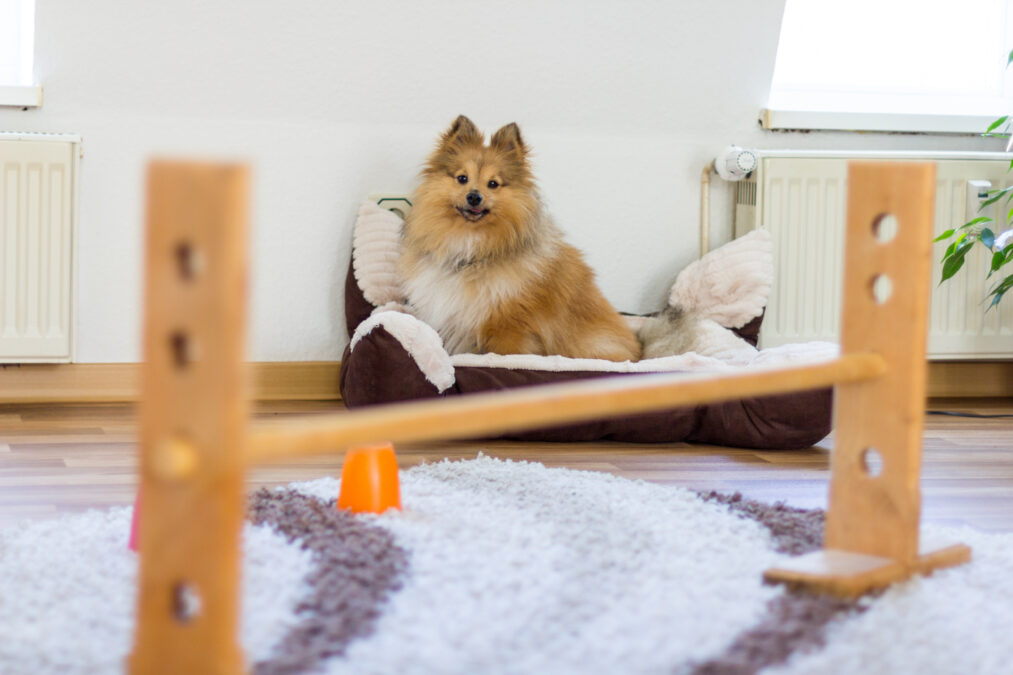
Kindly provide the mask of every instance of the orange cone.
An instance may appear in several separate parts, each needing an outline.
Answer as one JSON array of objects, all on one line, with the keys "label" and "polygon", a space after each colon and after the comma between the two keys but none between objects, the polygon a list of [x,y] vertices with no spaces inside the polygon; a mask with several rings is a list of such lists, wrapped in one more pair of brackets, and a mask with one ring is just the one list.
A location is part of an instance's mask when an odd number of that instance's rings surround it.
[{"label": "orange cone", "polygon": [[350,510],[356,513],[366,512],[381,513],[390,508],[401,509],[401,504],[397,460],[392,443],[386,443],[369,446],[352,447],[346,454],[343,468],[337,508]]}]

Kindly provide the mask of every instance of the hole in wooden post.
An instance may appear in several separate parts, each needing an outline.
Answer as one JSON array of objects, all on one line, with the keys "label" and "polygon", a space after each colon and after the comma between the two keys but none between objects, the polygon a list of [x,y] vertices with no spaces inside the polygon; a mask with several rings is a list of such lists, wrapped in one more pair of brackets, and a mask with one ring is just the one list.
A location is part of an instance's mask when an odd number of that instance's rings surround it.
[{"label": "hole in wooden post", "polygon": [[173,365],[178,369],[185,369],[189,364],[195,360],[196,354],[196,348],[193,341],[187,334],[182,331],[176,331],[170,337],[170,348],[172,356]]},{"label": "hole in wooden post", "polygon": [[177,582],[172,589],[171,606],[174,619],[180,623],[189,623],[200,615],[202,604],[200,596],[196,589],[192,584],[185,582]]},{"label": "hole in wooden post", "polygon": [[861,457],[862,465],[863,470],[868,477],[875,478],[882,474],[883,466],[883,459],[877,449],[871,447],[864,450]]},{"label": "hole in wooden post", "polygon": [[203,270],[203,258],[198,250],[189,242],[184,241],[177,244],[174,250],[174,256],[176,261],[177,271],[180,278],[186,281],[191,281],[198,277]]},{"label": "hole in wooden post", "polygon": [[876,219],[873,225],[873,232],[877,240],[881,244],[885,244],[890,242],[896,237],[898,230],[898,222],[895,216],[891,214],[883,214]]},{"label": "hole in wooden post", "polygon": [[878,304],[883,304],[888,301],[892,294],[892,281],[888,276],[882,274],[874,276],[870,283],[870,290],[874,301]]}]

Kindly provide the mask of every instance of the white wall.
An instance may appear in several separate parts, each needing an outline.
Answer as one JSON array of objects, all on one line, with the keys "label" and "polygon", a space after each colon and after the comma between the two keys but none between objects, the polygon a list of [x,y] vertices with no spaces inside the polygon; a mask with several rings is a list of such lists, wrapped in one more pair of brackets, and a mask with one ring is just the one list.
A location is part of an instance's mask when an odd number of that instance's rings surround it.
[{"label": "white wall", "polygon": [[[692,1],[520,0],[463,3],[441,0],[352,2],[335,0],[290,3],[244,0],[153,2],[38,0],[36,74],[45,88],[44,108],[30,111],[0,109],[0,130],[77,132],[85,138],[79,234],[78,359],[89,363],[139,360],[143,176],[146,159],[155,155],[248,160],[255,169],[251,357],[255,360],[337,360],[346,341],[341,309],[351,227],[358,201],[371,191],[408,192],[436,136],[461,112],[488,131],[515,120],[534,149],[536,170],[551,210],[574,243],[584,249],[606,293],[618,308],[631,311],[656,310],[676,272],[693,259],[698,249],[699,178],[702,167],[729,142],[762,148],[999,149],[999,141],[974,138],[863,134],[770,134],[756,124],[772,72],[783,0]],[[730,238],[730,191],[718,182],[713,193],[714,245]]]}]

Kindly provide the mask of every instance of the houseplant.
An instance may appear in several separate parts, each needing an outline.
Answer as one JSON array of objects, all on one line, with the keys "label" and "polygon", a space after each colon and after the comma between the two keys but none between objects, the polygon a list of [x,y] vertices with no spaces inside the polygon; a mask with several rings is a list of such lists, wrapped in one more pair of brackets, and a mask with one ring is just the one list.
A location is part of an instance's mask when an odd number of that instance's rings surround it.
[{"label": "houseplant", "polygon": [[[987,309],[997,306],[1004,296],[1013,286],[1013,273],[1009,273],[1002,279],[1003,274],[1013,269],[1005,267],[1013,261],[1013,208],[1009,208],[1001,228],[996,226],[993,218],[986,216],[979,216],[956,228],[949,229],[938,236],[935,241],[953,240],[946,250],[942,259],[942,270],[941,283],[954,276],[964,264],[966,255],[973,247],[976,242],[984,246],[991,254],[987,278],[991,278],[998,273],[998,281],[993,285],[985,299],[991,298]],[[1013,186],[991,191],[988,198],[982,205],[982,209],[1004,199],[1007,207],[1013,199]],[[1000,229],[1000,233],[996,234],[994,229]]]},{"label": "houseplant", "polygon": [[[1000,214],[1005,210],[1007,216],[1000,222],[986,215],[978,216],[958,227],[949,229],[938,236],[936,242],[952,239],[943,256],[941,283],[954,276],[964,264],[966,256],[976,242],[988,249],[990,256],[990,261],[987,278],[991,279],[995,274],[997,279],[986,297],[991,298],[986,311],[997,305],[1013,286],[1013,267],[1007,267],[1013,260],[1013,186],[990,191],[987,199],[981,205],[979,212],[1000,201],[1004,201],[1004,207],[1000,209]],[[1013,116],[1004,115],[991,123],[984,135],[989,136],[1008,136],[1010,140],[1005,150],[1009,151],[1013,145],[1013,135],[1009,134]],[[1013,50],[1007,58],[1007,68],[1013,60]],[[1013,171],[1013,160],[1008,168]]]}]

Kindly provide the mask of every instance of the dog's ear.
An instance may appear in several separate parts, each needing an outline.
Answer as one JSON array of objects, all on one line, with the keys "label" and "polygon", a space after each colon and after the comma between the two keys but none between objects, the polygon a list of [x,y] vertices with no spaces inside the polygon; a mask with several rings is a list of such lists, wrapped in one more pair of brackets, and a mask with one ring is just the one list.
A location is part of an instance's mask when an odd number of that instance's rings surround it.
[{"label": "dog's ear", "polygon": [[464,146],[473,144],[477,144],[481,145],[483,138],[481,133],[470,119],[463,115],[459,115],[455,120],[450,127],[443,135],[441,139],[441,147],[446,148],[453,146]]},{"label": "dog's ear", "polygon": [[528,151],[521,137],[519,128],[516,123],[510,123],[497,130],[491,140],[491,147],[506,153],[515,153],[523,156]]}]

